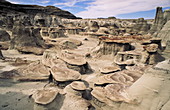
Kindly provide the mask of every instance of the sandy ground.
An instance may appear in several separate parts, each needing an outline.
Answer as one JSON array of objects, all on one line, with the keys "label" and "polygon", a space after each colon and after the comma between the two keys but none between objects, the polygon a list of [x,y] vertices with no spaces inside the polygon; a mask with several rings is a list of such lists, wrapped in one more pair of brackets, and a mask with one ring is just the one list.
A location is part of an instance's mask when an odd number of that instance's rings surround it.
[{"label": "sandy ground", "polygon": [[[34,82],[20,82],[16,81],[13,79],[4,79],[0,78],[0,110],[60,110],[64,97],[60,95],[56,98],[53,102],[46,106],[40,106],[34,103],[33,99],[31,97],[35,90],[39,89],[43,89],[44,86],[48,83],[47,81],[41,82],[40,81]],[[123,110],[127,109],[128,110],[149,110],[150,105],[154,105],[152,110],[160,110],[162,109],[157,109],[155,108],[160,108],[158,104],[162,104],[161,100],[165,100],[166,99],[167,104],[163,104],[166,106],[161,110],[166,110],[170,104],[169,97],[169,89],[165,89],[170,83],[169,79],[169,75],[165,76],[158,76],[158,77],[154,75],[147,74],[143,76],[129,89],[129,93],[134,94],[138,97],[144,98],[146,99],[140,99],[145,101],[139,106],[133,105],[129,105],[125,103],[121,104],[120,109]],[[23,66],[25,65],[15,65],[13,64],[15,59],[20,58],[23,60],[31,61],[35,61],[40,60],[41,62],[42,56],[43,55],[39,56],[31,54],[22,54],[18,52],[15,50],[3,50],[2,52],[5,57],[7,58],[6,62],[2,60],[0,60],[0,74],[5,71],[9,71]],[[107,55],[99,57],[97,56],[92,56],[92,58],[87,58],[87,62],[88,62],[93,72],[92,74],[88,74],[82,75],[82,79],[88,82],[90,87],[94,87],[94,81],[96,77],[101,75],[99,69],[104,66],[111,65],[113,64],[113,56],[111,55]],[[80,54],[85,55],[98,45],[98,42],[96,38],[91,38],[87,36],[73,35],[69,35],[69,38],[73,39],[75,39],[81,41],[83,45],[80,46],[76,49],[72,50],[68,50],[68,51]],[[111,110],[114,109],[107,106],[106,107],[101,110]],[[55,39],[57,42],[68,38],[59,38]],[[115,107],[120,105],[115,103]],[[155,102],[151,102],[153,98]],[[141,86],[146,84],[146,87]],[[97,108],[95,109],[100,110],[102,109]],[[161,87],[156,85],[160,85],[161,83]],[[84,40],[86,38],[89,40]],[[160,87],[161,88],[156,88],[156,87]],[[148,107],[149,108],[144,108],[144,107]],[[142,95],[141,93],[142,90]]]},{"label": "sandy ground", "polygon": [[[16,82],[15,80],[9,79],[0,79],[0,110],[33,110],[37,109],[41,110],[43,108],[37,108],[33,101],[33,99],[29,97],[36,89],[42,89],[45,84],[47,84],[47,82]],[[41,60],[42,56],[38,56],[31,54],[22,54],[18,52],[15,50],[3,50],[2,52],[5,57],[11,61],[7,61],[9,62],[0,61],[0,73],[4,72],[5,71],[9,71],[17,68],[21,66],[23,65],[18,66],[12,65],[11,64],[12,59],[13,60],[17,58],[20,58],[24,60],[32,61]],[[90,75],[82,75],[83,79],[87,81],[93,86],[93,84],[92,82],[99,73],[99,68],[103,66],[104,65],[109,65],[113,63],[112,57],[108,56],[104,56],[99,59],[97,58],[87,59],[88,62],[92,69],[93,69],[94,73]],[[88,36],[70,35],[69,38],[70,38],[82,41],[83,45],[79,46],[77,49],[73,50],[69,50],[69,51],[80,54],[85,55],[85,54],[90,52],[90,50],[97,46],[98,42],[97,39],[93,38],[89,38]],[[55,41],[66,39],[68,38],[59,38],[54,40],[57,40]],[[88,38],[87,42],[83,39]]]}]

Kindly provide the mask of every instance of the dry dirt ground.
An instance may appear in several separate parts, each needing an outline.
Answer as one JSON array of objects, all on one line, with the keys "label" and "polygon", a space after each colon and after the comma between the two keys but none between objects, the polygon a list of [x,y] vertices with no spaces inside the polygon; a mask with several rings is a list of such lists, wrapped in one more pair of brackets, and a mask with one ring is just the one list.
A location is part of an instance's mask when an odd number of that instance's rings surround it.
[{"label": "dry dirt ground", "polygon": [[[0,110],[30,110],[37,109],[41,110],[41,108],[37,108],[33,101],[30,97],[33,92],[38,89],[42,89],[45,84],[47,84],[47,82],[46,81],[42,82],[19,82],[12,79],[2,79],[1,77],[0,82]],[[25,65],[26,64],[16,65],[12,62],[17,58],[20,58],[24,60],[30,61],[34,61],[41,60],[42,56],[38,56],[31,54],[22,54],[18,52],[15,50],[2,50],[3,55],[5,56],[8,61],[4,62],[5,61],[0,60],[0,74],[5,71],[9,71]],[[92,69],[93,69],[94,73],[90,75],[83,75],[83,79],[89,82],[90,83],[95,79],[96,75],[99,75],[99,68],[103,66],[104,65],[109,65],[113,63],[112,57],[110,56],[105,56],[98,58],[98,57],[91,59],[87,59],[88,62]],[[90,52],[91,50],[92,49],[97,46],[98,42],[96,38],[91,38],[87,36],[71,35],[68,37],[70,38],[82,41],[83,45],[79,46],[78,48],[73,50],[68,50],[70,51],[85,55],[85,54]],[[58,39],[54,39],[57,41],[65,39],[69,39],[67,38],[56,38]],[[86,38],[89,40],[84,40]],[[93,85],[92,83],[91,86]]]}]

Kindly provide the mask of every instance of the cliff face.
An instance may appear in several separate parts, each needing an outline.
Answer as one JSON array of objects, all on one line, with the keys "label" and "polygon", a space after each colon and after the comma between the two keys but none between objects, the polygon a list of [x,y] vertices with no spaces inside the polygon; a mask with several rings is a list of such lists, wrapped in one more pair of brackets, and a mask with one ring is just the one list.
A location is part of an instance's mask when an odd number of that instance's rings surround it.
[{"label": "cliff face", "polygon": [[13,4],[4,0],[1,0],[0,3],[0,13],[3,14],[18,14],[23,13],[21,14],[35,15],[39,13],[42,14],[42,13],[48,15],[54,15],[65,18],[71,19],[75,19],[78,18],[69,12],[64,10],[62,10],[56,7],[52,6],[48,6],[44,7],[45,6],[31,5],[27,5]]}]

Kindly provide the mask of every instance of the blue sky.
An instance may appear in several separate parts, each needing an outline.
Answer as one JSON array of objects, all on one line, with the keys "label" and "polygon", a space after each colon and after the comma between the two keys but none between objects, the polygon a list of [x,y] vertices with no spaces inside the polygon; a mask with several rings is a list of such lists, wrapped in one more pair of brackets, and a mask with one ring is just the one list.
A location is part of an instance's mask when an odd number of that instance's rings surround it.
[{"label": "blue sky", "polygon": [[101,17],[105,18],[107,17],[114,16],[118,18],[138,18],[143,17],[147,19],[154,18],[155,14],[155,10],[157,6],[160,6],[164,8],[162,9],[170,9],[170,0],[6,0],[13,3],[22,4],[30,4],[47,6],[48,5],[52,5],[68,11],[79,17],[86,18],[97,18]]}]

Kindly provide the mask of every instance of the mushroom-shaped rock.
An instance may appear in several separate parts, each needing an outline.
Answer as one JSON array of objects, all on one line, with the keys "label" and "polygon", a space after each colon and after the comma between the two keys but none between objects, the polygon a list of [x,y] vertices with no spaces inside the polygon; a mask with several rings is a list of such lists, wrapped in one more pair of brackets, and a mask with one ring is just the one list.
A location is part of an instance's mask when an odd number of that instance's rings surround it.
[{"label": "mushroom-shaped rock", "polygon": [[51,68],[51,72],[53,76],[53,78],[57,81],[63,82],[66,81],[79,80],[81,77],[80,73],[76,71],[69,69],[65,67],[59,67],[55,66]]},{"label": "mushroom-shaped rock", "polygon": [[116,72],[121,70],[121,68],[117,66],[108,66],[100,68],[100,72],[105,74],[110,73]]},{"label": "mushroom-shaped rock", "polygon": [[70,85],[73,89],[78,90],[85,90],[87,88],[84,82],[80,81],[75,81],[70,84]]},{"label": "mushroom-shaped rock", "polygon": [[118,52],[127,51],[131,50],[131,46],[130,41],[117,39],[111,39],[107,37],[102,37],[98,38],[100,39],[98,46],[93,50],[93,53],[96,53],[100,55],[107,55],[111,54],[116,55]]},{"label": "mushroom-shaped rock", "polygon": [[38,90],[32,95],[34,96],[32,96],[35,102],[35,103],[40,104],[41,104],[45,105],[51,103],[56,97],[58,93],[58,92],[59,91],[50,89],[48,90]]},{"label": "mushroom-shaped rock", "polygon": [[156,44],[150,44],[145,46],[144,45],[144,49],[148,52],[153,52],[151,53],[156,52],[157,52],[158,48],[158,45]]},{"label": "mushroom-shaped rock", "polygon": [[68,68],[78,71],[82,74],[88,73],[92,72],[92,71],[84,56],[83,56],[79,54],[71,53],[68,52],[63,54],[60,56],[61,59],[66,62]]},{"label": "mushroom-shaped rock", "polygon": [[114,63],[118,64],[119,65],[129,65],[136,64],[136,62],[139,62],[142,56],[140,51],[126,51],[122,52],[118,52],[114,59]]}]

